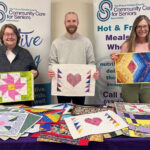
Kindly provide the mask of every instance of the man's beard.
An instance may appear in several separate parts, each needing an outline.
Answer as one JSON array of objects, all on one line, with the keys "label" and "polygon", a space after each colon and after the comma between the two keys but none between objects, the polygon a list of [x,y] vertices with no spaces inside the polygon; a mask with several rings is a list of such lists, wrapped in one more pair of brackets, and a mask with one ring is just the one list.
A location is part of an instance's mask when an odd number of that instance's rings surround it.
[{"label": "man's beard", "polygon": [[74,34],[77,30],[77,26],[69,26],[67,27],[66,28],[67,32],[71,34]]}]

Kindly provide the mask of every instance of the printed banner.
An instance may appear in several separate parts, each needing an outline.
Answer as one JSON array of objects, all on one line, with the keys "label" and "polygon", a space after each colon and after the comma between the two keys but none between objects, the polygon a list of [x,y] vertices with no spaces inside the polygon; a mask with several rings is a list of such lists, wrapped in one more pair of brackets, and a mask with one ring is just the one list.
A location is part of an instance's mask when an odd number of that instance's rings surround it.
[{"label": "printed banner", "polygon": [[96,98],[95,98],[97,103],[110,103],[114,102],[123,101],[121,95],[121,89],[122,85],[120,84],[116,84],[115,68],[114,63],[110,58],[110,54],[111,52],[115,52],[119,53],[120,51],[120,47],[125,40],[129,37],[132,27],[134,21],[137,16],[142,15],[146,15],[150,18],[150,12],[149,14],[150,6],[150,1],[148,0],[142,0],[144,1],[138,0],[127,0],[123,1],[117,0],[93,0],[94,20],[94,27],[95,51],[96,57],[97,67],[100,72],[100,76],[98,82],[97,80],[96,89]]},{"label": "printed banner", "polygon": [[50,47],[50,25],[51,13],[50,9],[51,5],[51,0],[44,0],[42,3],[41,0],[20,0],[22,1],[14,0],[0,0],[0,27],[5,24],[7,23],[11,23],[17,26],[21,36],[20,45],[20,46],[25,48],[29,50],[31,53],[35,61],[35,63],[38,68],[39,72],[39,76],[35,81],[36,85],[35,86],[35,99],[34,104],[49,104],[50,102],[50,82],[47,75],[48,65],[48,58]]},{"label": "printed banner", "polygon": [[117,83],[125,83],[123,84],[132,83],[141,83],[150,82],[150,53],[148,52],[144,52],[146,53],[121,53],[118,58],[115,62],[116,78]]},{"label": "printed banner", "polygon": [[1,73],[0,76],[0,103],[14,102],[21,101],[29,101],[34,100],[34,79],[33,75],[31,71],[26,71],[22,72],[15,72]]},{"label": "printed banner", "polygon": [[53,78],[52,83],[52,95],[71,96],[94,96],[95,92],[95,80],[93,77],[93,75],[96,71],[96,66],[94,65],[69,64],[56,64],[52,66],[53,71],[54,69],[55,74],[55,78]]}]

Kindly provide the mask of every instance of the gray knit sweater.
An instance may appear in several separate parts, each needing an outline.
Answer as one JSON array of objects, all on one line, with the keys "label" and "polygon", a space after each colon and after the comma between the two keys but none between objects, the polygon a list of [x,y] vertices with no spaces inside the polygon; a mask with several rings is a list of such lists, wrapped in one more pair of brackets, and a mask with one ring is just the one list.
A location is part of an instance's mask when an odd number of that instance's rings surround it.
[{"label": "gray knit sweater", "polygon": [[79,34],[78,35],[76,38],[69,38],[65,35],[62,36],[53,41],[53,44],[52,42],[49,58],[49,69],[51,69],[52,64],[95,64],[95,60],[93,51],[93,47],[91,42],[88,38],[83,36]]}]

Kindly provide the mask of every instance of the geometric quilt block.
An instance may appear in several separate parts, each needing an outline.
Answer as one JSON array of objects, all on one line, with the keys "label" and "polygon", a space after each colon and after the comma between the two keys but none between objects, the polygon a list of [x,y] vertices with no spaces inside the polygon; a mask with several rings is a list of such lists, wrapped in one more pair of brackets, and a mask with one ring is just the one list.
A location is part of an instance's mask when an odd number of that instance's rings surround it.
[{"label": "geometric quilt block", "polygon": [[150,53],[148,52],[144,52],[140,53],[120,53],[118,58],[115,62],[115,66],[116,74],[117,83],[121,83],[125,84],[130,83],[135,83],[150,82]]},{"label": "geometric quilt block", "polygon": [[135,137],[149,137],[150,135],[150,104],[146,104],[132,103],[115,103],[115,107],[118,115],[120,115],[129,125],[129,127],[122,132],[126,135],[127,135]]},{"label": "geometric quilt block", "polygon": [[22,72],[14,72],[0,73],[0,103],[14,102],[21,101],[29,101],[34,100],[34,82],[33,75],[31,71],[24,71]]},{"label": "geometric quilt block", "polygon": [[93,73],[94,74],[96,70],[96,66],[94,65],[76,64],[54,64],[52,67],[55,73],[55,76],[52,81],[52,95],[69,96],[94,96],[95,92],[95,81],[93,77]]},{"label": "geometric quilt block", "polygon": [[24,108],[25,110],[31,113],[34,113],[42,117],[37,123],[38,124],[45,124],[49,123],[47,124],[54,123],[58,122],[61,118],[64,111],[63,109],[56,109],[58,110],[52,109],[47,109],[33,108],[28,107]]},{"label": "geometric quilt block", "polygon": [[131,129],[137,131],[148,133],[150,133],[150,115],[144,115],[134,114],[128,113],[124,113],[124,118],[129,125],[129,129]]},{"label": "geometric quilt block", "polygon": [[134,103],[129,103],[117,102],[116,104],[115,102],[115,107],[118,114],[125,112],[127,113],[140,114],[150,114],[150,104],[146,104]]},{"label": "geometric quilt block", "polygon": [[132,58],[132,54],[130,53],[124,54],[120,53],[122,54],[119,54],[118,58],[115,62],[115,63],[116,79],[117,83],[131,83],[133,82],[133,78],[132,73],[133,69],[131,67],[134,65],[130,65],[133,63]]},{"label": "geometric quilt block", "polygon": [[149,126],[150,124],[150,115],[140,115],[134,114],[128,113],[130,114],[124,113],[125,118],[128,124],[132,124],[136,126],[141,126],[139,125],[144,126]]},{"label": "geometric quilt block", "polygon": [[128,128],[124,128],[123,130],[123,134],[131,137],[150,137],[150,134],[148,133],[146,133],[138,131],[133,130]]},{"label": "geometric quilt block", "polygon": [[150,82],[150,53],[137,53],[133,54],[133,60],[136,62],[137,66],[137,67],[133,75],[134,82]]},{"label": "geometric quilt block", "polygon": [[120,117],[113,112],[109,110],[108,111],[104,111],[95,113],[81,115],[69,117],[64,119],[66,123],[73,138],[74,139],[81,138],[79,137],[87,136],[93,134],[99,134],[111,132],[116,131],[128,126]]},{"label": "geometric quilt block", "polygon": [[11,136],[17,136],[24,123],[25,119],[26,119],[28,114],[26,113],[9,112],[0,112],[0,135]]}]

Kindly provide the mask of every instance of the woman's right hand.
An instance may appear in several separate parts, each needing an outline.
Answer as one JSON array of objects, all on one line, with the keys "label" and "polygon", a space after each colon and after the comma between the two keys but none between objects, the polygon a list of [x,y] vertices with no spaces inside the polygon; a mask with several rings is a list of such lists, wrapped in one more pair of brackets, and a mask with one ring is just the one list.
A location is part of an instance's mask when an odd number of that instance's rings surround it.
[{"label": "woman's right hand", "polygon": [[118,53],[112,52],[110,55],[111,59],[114,61],[116,61],[118,58]]}]

